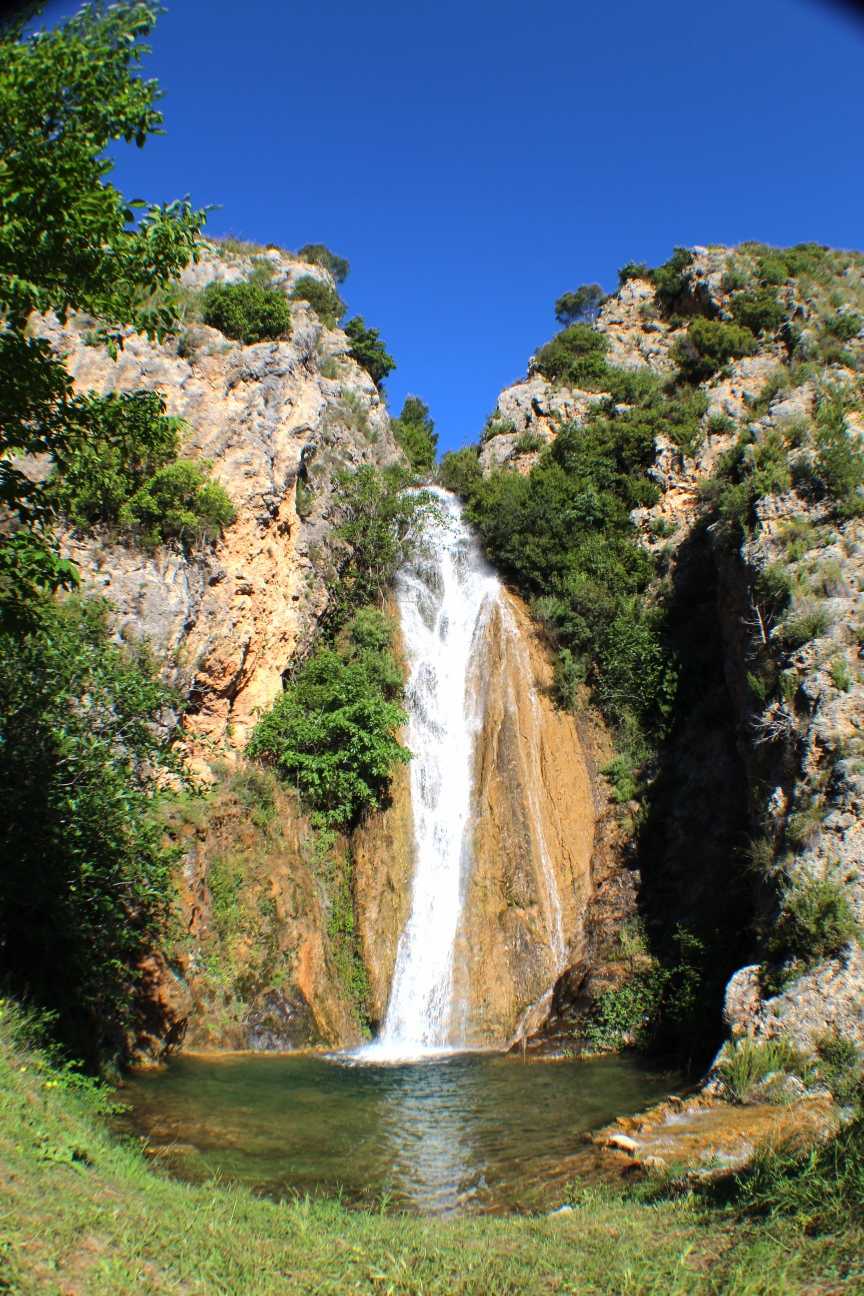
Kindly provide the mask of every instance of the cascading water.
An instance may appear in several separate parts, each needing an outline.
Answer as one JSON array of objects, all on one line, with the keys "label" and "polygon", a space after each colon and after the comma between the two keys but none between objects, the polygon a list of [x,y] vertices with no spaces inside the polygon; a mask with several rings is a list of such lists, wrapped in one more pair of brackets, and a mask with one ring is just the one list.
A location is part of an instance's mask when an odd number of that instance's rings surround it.
[{"label": "cascading water", "polygon": [[409,676],[406,693],[409,718],[406,742],[413,755],[410,772],[415,858],[410,914],[399,941],[388,1008],[379,1039],[361,1052],[381,1060],[446,1051],[460,1044],[454,1036],[453,957],[470,860],[474,741],[481,717],[482,698],[469,686],[477,653],[482,651],[485,628],[502,588],[462,519],[460,502],[448,492],[434,489],[441,513],[430,525],[423,550],[398,574],[396,593]]}]

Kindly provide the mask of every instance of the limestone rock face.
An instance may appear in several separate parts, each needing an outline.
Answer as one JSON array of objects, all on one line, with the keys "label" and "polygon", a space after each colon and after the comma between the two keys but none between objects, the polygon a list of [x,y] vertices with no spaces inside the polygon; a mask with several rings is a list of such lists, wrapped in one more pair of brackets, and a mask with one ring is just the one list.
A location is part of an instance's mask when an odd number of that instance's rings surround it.
[{"label": "limestone rock face", "polygon": [[[41,329],[64,355],[77,387],[101,392],[149,390],[163,394],[168,412],[186,421],[181,455],[207,461],[232,500],[238,516],[217,544],[187,555],[171,545],[152,553],[103,537],[69,535],[66,547],[80,565],[86,584],[112,602],[119,633],[148,639],[171,680],[190,698],[184,725],[192,754],[220,747],[243,748],[258,709],[268,707],[280,690],[282,673],[310,638],[327,601],[323,574],[333,555],[325,541],[332,526],[331,483],[335,470],[364,463],[386,464],[402,457],[390,433],[388,416],[372,380],[348,355],[348,339],[338,330],[326,330],[305,302],[293,302],[291,338],[245,346],[202,324],[191,324],[179,338],[157,344],[132,333],[114,362],[103,348],[87,345],[86,320],[73,319],[63,328],[49,318]],[[215,280],[233,282],[248,277],[262,259],[272,268],[274,286],[287,290],[302,274],[327,279],[327,272],[275,250],[226,254],[213,245],[183,274],[186,289],[198,289]],[[298,479],[302,479],[308,502],[298,516],[296,494]]]},{"label": "limestone rock face", "polygon": [[551,670],[523,604],[513,595],[506,595],[488,624],[486,650],[477,659],[484,678],[474,681],[483,698],[482,720],[476,740],[473,803],[472,865],[456,949],[454,1003],[462,1006],[461,1036],[469,1046],[502,1045],[535,1028],[547,1013],[552,988],[561,971],[580,956],[583,942],[582,918],[590,891],[595,808],[588,764],[573,717],[554,709],[549,693]]},{"label": "limestone rock face", "polygon": [[[328,925],[331,900],[314,847],[314,838],[292,795],[280,788],[277,780],[241,766],[207,794],[205,801],[182,800],[170,810],[167,827],[184,852],[178,879],[183,930],[170,951],[148,959],[144,967],[147,1024],[133,1047],[138,1056],[152,1058],[181,1045],[192,1050],[235,1049],[272,1050],[355,1044],[361,1039],[359,1017],[346,987]],[[252,801],[247,791],[262,779],[269,792],[267,801]]]},{"label": "limestone rock face", "polygon": [[[784,890],[829,883],[864,931],[864,688],[861,605],[864,582],[864,521],[841,518],[812,488],[813,440],[789,451],[792,485],[761,497],[745,542],[732,547],[719,526],[705,527],[699,491],[744,430],[757,448],[813,422],[819,389],[839,384],[859,393],[864,336],[852,338],[841,357],[820,362],[813,321],[815,307],[792,282],[777,288],[791,318],[801,352],[811,358],[810,373],[790,372],[786,347],[768,334],[760,335],[754,354],[732,361],[701,386],[708,403],[701,445],[690,454],[658,435],[650,474],[661,491],[656,505],[631,513],[643,548],[657,555],[669,587],[680,602],[677,615],[699,625],[714,654],[699,713],[683,718],[666,759],[665,780],[674,787],[667,820],[654,837],[653,886],[665,868],[670,889],[692,887],[694,903],[711,910],[711,884],[722,901],[724,861],[741,851],[741,839],[760,842],[771,860],[758,884],[750,883],[742,911],[755,904],[763,931],[776,921]],[[752,961],[758,954],[753,935],[726,993],[726,1023],[733,1034],[785,1035],[805,1051],[827,1030],[864,1044],[864,972],[860,939],[853,939],[834,957],[790,967],[783,992],[769,996]],[[480,452],[481,469],[529,470],[541,447],[554,439],[562,422],[580,423],[601,395],[552,386],[529,366],[528,377],[503,391]],[[674,369],[673,347],[687,325],[686,315],[663,319],[648,280],[630,280],[603,305],[596,327],[609,339],[609,364],[667,375]],[[629,905],[611,907],[619,927],[644,906],[644,887],[617,885],[614,867],[590,899],[587,955],[562,977],[552,1012],[565,1019],[574,1002],[582,1002],[607,958],[591,934],[596,910],[604,942],[615,935],[600,912],[602,891],[631,896]],[[697,247],[685,272],[691,303],[719,320],[733,319],[729,283],[730,249]],[[772,613],[759,606],[759,583],[765,571],[786,572],[792,587],[790,609]],[[783,665],[783,687],[761,701],[752,684],[754,665],[768,655]],[[638,884],[642,850],[622,830],[617,878]],[[857,311],[864,296],[860,262],[845,269],[843,296]],[[811,618],[814,631],[797,650],[784,647],[795,617]],[[860,399],[846,419],[853,435],[864,431]],[[631,813],[622,807],[622,826]]]},{"label": "limestone rock face", "polygon": [[409,769],[405,764],[397,768],[391,784],[389,804],[379,812],[368,817],[352,835],[355,911],[364,963],[367,971],[371,997],[370,1010],[374,1025],[380,1025],[385,1015],[393,977],[399,938],[409,914],[414,857],[413,828]]}]

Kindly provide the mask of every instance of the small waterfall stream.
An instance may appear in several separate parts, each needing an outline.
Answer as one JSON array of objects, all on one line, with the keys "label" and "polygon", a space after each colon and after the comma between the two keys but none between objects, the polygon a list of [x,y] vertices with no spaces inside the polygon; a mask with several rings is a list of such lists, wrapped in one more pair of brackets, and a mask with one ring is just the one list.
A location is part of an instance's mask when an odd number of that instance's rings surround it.
[{"label": "small waterfall stream", "polygon": [[410,914],[400,938],[387,1014],[378,1040],[362,1051],[366,1056],[401,1058],[450,1049],[460,1042],[453,1037],[453,956],[470,859],[474,740],[481,717],[482,698],[469,684],[491,611],[501,597],[501,585],[463,521],[460,502],[451,493],[435,489],[442,516],[430,525],[423,551],[398,575],[396,590],[403,640],[409,667],[407,698],[409,720],[406,742],[413,755],[410,772],[415,858]]}]

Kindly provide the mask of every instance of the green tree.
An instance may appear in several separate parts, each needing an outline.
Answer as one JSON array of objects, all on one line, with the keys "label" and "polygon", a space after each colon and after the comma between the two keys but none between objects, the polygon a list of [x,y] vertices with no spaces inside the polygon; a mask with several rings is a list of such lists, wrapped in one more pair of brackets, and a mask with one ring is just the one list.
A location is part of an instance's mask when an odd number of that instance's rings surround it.
[{"label": "green tree", "polygon": [[248,749],[250,754],[273,763],[285,779],[294,784],[320,824],[346,829],[355,824],[363,813],[380,805],[396,765],[410,759],[410,753],[398,742],[397,731],[408,719],[401,705],[403,677],[390,651],[392,628],[374,607],[360,610],[335,648],[321,648],[299,668],[281,696],[255,728]]},{"label": "green tree", "polygon": [[319,265],[328,270],[337,284],[341,284],[347,277],[350,268],[348,260],[334,253],[323,244],[319,243],[305,245],[299,249],[298,257],[310,263]]},{"label": "green tree", "polygon": [[324,325],[331,328],[335,327],[345,312],[345,304],[332,286],[322,280],[305,274],[296,281],[291,294],[292,298],[305,300],[310,304]]},{"label": "green tree", "polygon": [[345,327],[345,332],[351,342],[350,355],[365,369],[378,387],[396,367],[395,361],[387,352],[386,347],[380,336],[379,331],[373,328],[367,328],[362,317],[358,316],[349,320]]},{"label": "green tree", "polygon": [[60,473],[70,445],[80,445],[92,425],[93,404],[75,392],[63,362],[29,326],[31,313],[53,311],[63,322],[71,311],[87,312],[99,321],[97,334],[112,350],[122,346],[125,326],[159,338],[177,324],[171,303],[153,304],[195,254],[203,215],[184,202],[138,210],[109,180],[112,167],[108,147],[119,140],[140,145],[162,125],[157,84],[136,74],[156,12],[151,5],[129,1],[105,9],[89,5],[58,29],[25,36],[21,24],[6,28],[0,36],[0,455],[0,503],[17,515],[22,529],[0,549],[0,613],[9,625],[26,619],[29,597],[75,581],[74,568],[59,559],[52,543],[48,486],[27,476],[17,460],[22,455],[45,455]]},{"label": "green tree", "polygon": [[479,463],[477,448],[473,446],[466,446],[457,451],[450,451],[443,455],[438,468],[437,479],[444,488],[468,499],[483,478]]},{"label": "green tree", "polygon": [[155,788],[153,771],[170,765],[166,732],[170,727],[172,698],[158,681],[145,653],[112,644],[104,604],[74,597],[59,603],[43,600],[35,622],[23,635],[0,631],[4,668],[0,676],[0,970],[6,982],[58,1015],[57,1030],[76,1055],[91,1061],[124,1052],[125,1033],[135,1023],[136,967],[162,929],[171,902],[170,860],[150,811]]},{"label": "green tree", "polygon": [[594,321],[606,296],[600,284],[594,283],[582,285],[574,291],[565,293],[555,301],[555,319],[565,327],[580,322],[590,323]]},{"label": "green tree", "polygon": [[205,323],[217,329],[226,336],[247,345],[289,336],[291,329],[291,308],[286,298],[280,290],[254,280],[232,284],[211,282],[205,290],[202,301],[202,318]]},{"label": "green tree", "polygon": [[404,451],[413,469],[420,473],[429,473],[434,466],[438,438],[434,430],[434,423],[430,415],[429,407],[418,397],[410,395],[405,399],[399,418],[391,420],[391,428],[397,442]]}]

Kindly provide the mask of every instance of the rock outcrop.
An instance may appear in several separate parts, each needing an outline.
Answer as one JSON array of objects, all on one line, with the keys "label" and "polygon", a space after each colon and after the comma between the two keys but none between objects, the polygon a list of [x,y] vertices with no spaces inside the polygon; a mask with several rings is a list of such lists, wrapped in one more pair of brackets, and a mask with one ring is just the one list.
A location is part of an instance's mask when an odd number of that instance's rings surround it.
[{"label": "rock outcrop", "polygon": [[[65,358],[78,388],[97,392],[151,390],[163,395],[168,413],[184,419],[183,456],[207,461],[234,504],[237,516],[218,543],[188,556],[173,546],[149,553],[110,537],[69,535],[66,546],[83,571],[87,587],[105,596],[113,606],[118,634],[147,639],[170,679],[190,701],[182,722],[190,753],[204,758],[213,751],[242,749],[258,710],[269,706],[280,690],[283,672],[310,641],[327,600],[324,577],[331,559],[331,483],[336,470],[366,463],[381,465],[402,459],[390,432],[386,409],[370,376],[348,354],[349,342],[341,330],[325,328],[305,301],[294,301],[291,337],[245,346],[200,323],[190,323],[179,337],[158,344],[132,333],[115,362],[102,347],[88,345],[87,319],[74,318],[64,327],[46,320],[41,328]],[[182,289],[191,296],[209,282],[247,279],[262,263],[270,269],[272,286],[288,291],[300,276],[327,278],[326,272],[275,249],[236,252],[213,245],[183,274]],[[296,492],[300,480],[305,498],[298,513]]]},{"label": "rock outcrop", "polygon": [[[641,833],[655,851],[652,886],[665,869],[667,888],[722,918],[724,906],[739,904],[738,929],[730,928],[730,954],[748,962],[729,982],[724,1018],[732,1034],[785,1035],[806,1051],[832,1032],[864,1045],[864,971],[860,942],[864,919],[864,695],[861,594],[864,577],[864,521],[837,515],[830,502],[808,489],[814,458],[812,428],[820,393],[838,385],[859,396],[846,416],[851,435],[861,437],[860,371],[864,365],[864,335],[848,337],[844,352],[821,341],[829,311],[862,310],[864,279],[860,257],[841,269],[817,300],[806,298],[793,278],[776,289],[789,323],[785,333],[762,333],[754,353],[731,361],[701,387],[707,399],[700,445],[688,451],[658,436],[650,473],[660,490],[656,504],[633,513],[641,544],[657,556],[665,586],[711,646],[699,714],[682,720],[666,759],[665,824]],[[695,248],[684,276],[681,310],[661,310],[649,279],[631,279],[603,305],[596,327],[608,338],[608,364],[667,377],[675,371],[675,342],[684,337],[693,312],[729,321],[744,250]],[[480,447],[480,466],[486,473],[502,467],[526,473],[563,423],[581,423],[604,394],[554,384],[530,367],[527,377],[501,393]],[[756,518],[739,547],[721,524],[708,525],[701,492],[744,430],[757,452],[779,434],[789,445],[790,482],[767,490],[755,503]],[[859,936],[828,957],[815,945],[812,957],[786,967],[783,986],[766,974],[770,945],[759,966],[760,939],[778,923],[783,896],[823,883],[858,923]],[[607,905],[615,925],[646,906],[646,885],[632,887],[643,864],[625,830],[619,839],[621,867],[603,885],[623,902]],[[567,1017],[567,1000],[586,1006],[585,987],[599,967],[598,989],[608,988],[602,948],[610,932],[602,916],[593,952],[563,980],[558,1008]],[[764,606],[758,591],[765,575],[784,571],[791,593],[785,613]],[[769,658],[782,674],[781,687],[766,691],[756,675]],[[749,852],[760,856],[748,882],[738,861]],[[810,625],[798,648],[790,648],[797,620]]]}]

